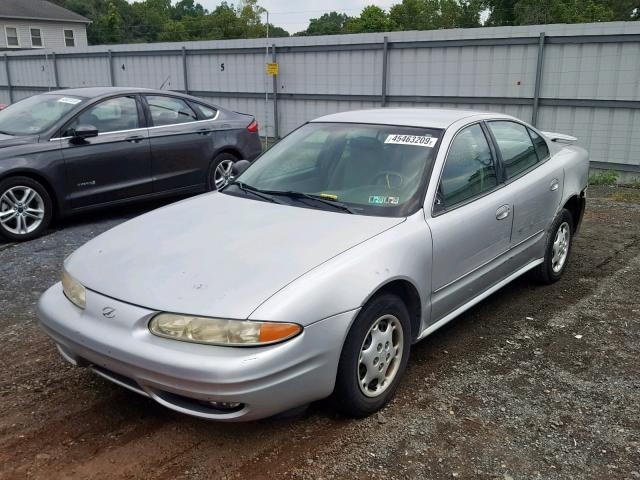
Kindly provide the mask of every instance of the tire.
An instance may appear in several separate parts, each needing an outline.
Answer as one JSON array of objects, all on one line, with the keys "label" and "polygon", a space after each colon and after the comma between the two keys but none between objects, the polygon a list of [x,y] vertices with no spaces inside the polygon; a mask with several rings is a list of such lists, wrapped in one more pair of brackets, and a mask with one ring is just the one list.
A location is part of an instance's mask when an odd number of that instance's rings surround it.
[{"label": "tire", "polygon": [[544,262],[531,272],[534,278],[540,282],[546,284],[552,284],[558,281],[562,277],[567,265],[571,249],[571,244],[574,231],[573,220],[572,216],[567,209],[563,209],[557,216],[549,230],[546,237]]},{"label": "tire", "polygon": [[[411,342],[411,330],[409,313],[403,301],[395,294],[384,294],[373,298],[368,302],[358,315],[347,336],[340,357],[335,388],[332,396],[333,402],[337,409],[347,416],[361,418],[369,415],[383,408],[393,397],[406,366],[409,357]],[[394,345],[401,349],[395,358],[389,358],[383,355],[392,353],[393,349],[387,347]],[[376,375],[382,377],[387,376],[385,383],[369,379]],[[387,328],[396,327],[388,333],[382,330],[385,322]],[[371,334],[373,328],[376,338]]]},{"label": "tire", "polygon": [[[216,156],[210,165],[207,177],[207,187],[209,191],[215,191],[225,185],[229,181],[231,174],[231,165],[239,160],[234,154],[224,152]],[[220,175],[222,175],[224,179],[224,184],[218,181]]]},{"label": "tire", "polygon": [[49,194],[42,184],[28,177],[16,176],[0,181],[0,235],[12,241],[27,241],[42,235],[46,230],[51,222],[53,215],[53,204]]}]

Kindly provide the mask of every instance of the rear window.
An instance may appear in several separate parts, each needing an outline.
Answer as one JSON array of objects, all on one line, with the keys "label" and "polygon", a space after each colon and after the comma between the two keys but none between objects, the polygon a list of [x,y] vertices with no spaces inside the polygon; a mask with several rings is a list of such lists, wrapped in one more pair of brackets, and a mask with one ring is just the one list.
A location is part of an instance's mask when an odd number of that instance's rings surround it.
[{"label": "rear window", "polygon": [[538,157],[527,128],[523,125],[515,122],[507,121],[492,121],[487,123],[494,136],[502,157],[503,163],[506,171],[507,179],[517,176],[534,165],[538,162]]}]

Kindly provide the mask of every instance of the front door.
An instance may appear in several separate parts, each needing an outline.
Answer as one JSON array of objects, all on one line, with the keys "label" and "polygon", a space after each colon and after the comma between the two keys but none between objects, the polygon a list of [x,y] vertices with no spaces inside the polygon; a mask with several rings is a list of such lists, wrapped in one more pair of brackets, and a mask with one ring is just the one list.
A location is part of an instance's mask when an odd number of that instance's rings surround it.
[{"label": "front door", "polygon": [[[138,102],[135,96],[123,96],[104,100],[85,109],[63,129],[61,144],[67,173],[68,197],[73,208],[77,208],[125,199],[152,193],[151,156],[147,129],[143,127]],[[93,126],[99,131],[98,136],[78,141],[72,138],[73,130],[81,126]]]},{"label": "front door", "polygon": [[513,215],[513,196],[510,189],[504,188],[499,179],[496,160],[487,139],[487,133],[480,122],[459,130],[452,142],[441,175],[432,217],[428,222],[432,234],[433,250],[432,289],[432,322],[439,321],[500,280],[498,264],[509,249]]}]

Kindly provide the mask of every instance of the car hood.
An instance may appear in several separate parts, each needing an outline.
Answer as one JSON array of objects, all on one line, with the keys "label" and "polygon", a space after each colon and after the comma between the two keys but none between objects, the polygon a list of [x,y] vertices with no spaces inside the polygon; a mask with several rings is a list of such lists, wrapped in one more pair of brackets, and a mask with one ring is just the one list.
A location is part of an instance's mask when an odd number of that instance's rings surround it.
[{"label": "car hood", "polygon": [[15,136],[3,134],[0,134],[0,148],[4,148],[19,145],[34,143],[38,141],[38,136]]},{"label": "car hood", "polygon": [[159,209],[122,224],[95,238],[73,253],[64,264],[68,272],[88,288],[116,299],[155,310],[227,318],[247,318],[258,306],[283,287],[320,264],[354,246],[402,222],[405,218],[394,218],[351,215],[344,213],[276,204],[219,193],[211,193],[185,200]]}]

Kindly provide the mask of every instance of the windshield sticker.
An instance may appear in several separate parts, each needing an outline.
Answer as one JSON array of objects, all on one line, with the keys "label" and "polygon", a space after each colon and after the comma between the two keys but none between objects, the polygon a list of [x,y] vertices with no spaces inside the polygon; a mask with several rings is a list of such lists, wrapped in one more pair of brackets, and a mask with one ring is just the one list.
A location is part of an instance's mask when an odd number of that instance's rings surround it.
[{"label": "windshield sticker", "polygon": [[75,105],[81,102],[81,100],[79,99],[68,97],[63,97],[57,100],[60,103],[65,103],[73,105]]},{"label": "windshield sticker", "polygon": [[418,146],[433,148],[437,142],[439,138],[428,136],[402,135],[396,134],[388,135],[384,143],[387,144],[396,144]]},{"label": "windshield sticker", "polygon": [[382,205],[398,205],[399,203],[399,197],[391,196],[370,196],[369,199],[369,204]]}]

